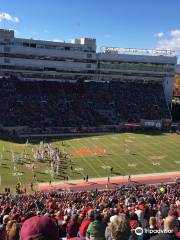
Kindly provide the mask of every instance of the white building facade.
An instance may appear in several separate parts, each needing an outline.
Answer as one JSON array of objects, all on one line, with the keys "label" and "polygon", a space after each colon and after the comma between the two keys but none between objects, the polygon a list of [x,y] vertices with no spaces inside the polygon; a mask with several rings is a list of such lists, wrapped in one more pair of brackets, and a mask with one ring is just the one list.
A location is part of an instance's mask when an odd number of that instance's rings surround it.
[{"label": "white building facade", "polygon": [[90,80],[97,81],[139,80],[146,81],[162,81],[164,85],[164,89],[167,102],[171,102],[173,90],[173,86],[175,77],[175,68],[177,61],[177,59],[174,52],[170,51],[139,49],[130,49],[105,47],[100,50],[100,52],[96,52],[96,39],[87,38],[75,39],[73,43],[47,41],[39,40],[16,38],[13,30],[8,30],[0,29],[0,75],[15,75],[23,80],[38,80],[75,81],[79,80],[92,81]]}]

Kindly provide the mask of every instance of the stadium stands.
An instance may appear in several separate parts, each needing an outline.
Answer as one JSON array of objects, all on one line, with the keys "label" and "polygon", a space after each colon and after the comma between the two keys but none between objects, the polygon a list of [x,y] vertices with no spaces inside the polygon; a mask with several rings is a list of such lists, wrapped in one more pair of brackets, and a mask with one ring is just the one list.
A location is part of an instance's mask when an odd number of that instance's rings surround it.
[{"label": "stadium stands", "polygon": [[0,96],[1,100],[0,105],[0,124],[4,126],[29,126],[30,128],[61,127],[94,127],[104,125],[117,125],[123,122],[139,122],[143,119],[151,120],[172,119],[165,99],[162,83],[157,82],[127,81],[93,82],[67,82],[33,81],[21,81],[15,78],[12,79],[2,78],[0,82]]},{"label": "stadium stands", "polygon": [[153,185],[139,186],[125,186],[110,190],[74,192],[36,192],[29,194],[25,194],[13,196],[10,193],[2,194],[0,200],[0,221],[1,225],[0,232],[0,239],[19,240],[19,234],[21,240],[53,239],[53,240],[65,238],[70,239],[90,239],[99,240],[103,239],[110,240],[135,240],[139,239],[135,231],[137,227],[143,228],[144,232],[141,236],[141,240],[148,240],[162,230],[168,230],[168,232],[160,234],[158,239],[179,239],[174,236],[178,236],[180,228],[179,222],[180,212],[179,190],[180,184],[171,184],[158,186]]}]

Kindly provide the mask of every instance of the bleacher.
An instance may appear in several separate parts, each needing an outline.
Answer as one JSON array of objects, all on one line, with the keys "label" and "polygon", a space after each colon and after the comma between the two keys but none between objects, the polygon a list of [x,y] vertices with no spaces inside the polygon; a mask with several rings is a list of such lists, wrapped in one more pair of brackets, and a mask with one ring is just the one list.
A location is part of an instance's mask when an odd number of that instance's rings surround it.
[{"label": "bleacher", "polygon": [[170,119],[171,117],[165,98],[162,83],[145,82],[139,81],[134,81],[86,82],[66,82],[34,81],[21,81],[15,78],[0,78],[0,124],[4,126],[28,126],[32,128],[38,127],[42,128],[49,127],[94,127],[102,125],[116,125],[122,122],[139,122],[143,119],[153,120]]}]

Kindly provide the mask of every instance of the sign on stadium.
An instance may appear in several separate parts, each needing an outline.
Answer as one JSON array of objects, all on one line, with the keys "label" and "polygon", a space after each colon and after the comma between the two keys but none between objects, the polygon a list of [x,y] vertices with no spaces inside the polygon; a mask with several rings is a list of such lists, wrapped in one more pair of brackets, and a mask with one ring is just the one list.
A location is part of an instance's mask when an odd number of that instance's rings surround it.
[{"label": "sign on stadium", "polygon": [[169,50],[152,49],[147,49],[131,48],[126,48],[110,47],[102,47],[101,50],[102,52],[107,53],[112,53],[125,54],[129,54],[144,55],[161,56],[175,56],[175,51]]}]

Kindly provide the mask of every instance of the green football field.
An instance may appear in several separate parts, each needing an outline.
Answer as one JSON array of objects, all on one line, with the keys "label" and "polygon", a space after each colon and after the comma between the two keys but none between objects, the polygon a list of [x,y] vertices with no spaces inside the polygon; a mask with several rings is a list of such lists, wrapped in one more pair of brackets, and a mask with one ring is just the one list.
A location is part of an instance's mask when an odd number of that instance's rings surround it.
[{"label": "green football field", "polygon": [[[151,135],[130,133],[121,133],[119,134],[112,134],[100,136],[83,137],[79,138],[79,137],[66,140],[52,140],[51,142],[52,146],[59,148],[63,155],[67,155],[66,160],[63,156],[61,160],[61,168],[59,174],[53,177],[50,173],[50,165],[49,161],[39,162],[33,158],[33,151],[36,151],[40,146],[40,144],[32,143],[30,140],[28,144],[19,144],[0,140],[0,174],[1,186],[12,186],[20,182],[24,185],[28,184],[31,182],[47,182],[51,179],[53,181],[59,181],[64,179],[64,176],[68,176],[69,180],[74,179],[81,179],[88,174],[89,178],[97,178],[111,176],[120,176],[136,174],[151,173],[176,171],[180,171],[180,135],[172,134]],[[32,166],[34,163],[35,169],[36,179],[33,178]],[[12,159],[12,154],[14,154],[16,159],[14,163]],[[112,175],[109,171],[112,166],[113,170]]]}]

